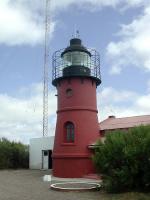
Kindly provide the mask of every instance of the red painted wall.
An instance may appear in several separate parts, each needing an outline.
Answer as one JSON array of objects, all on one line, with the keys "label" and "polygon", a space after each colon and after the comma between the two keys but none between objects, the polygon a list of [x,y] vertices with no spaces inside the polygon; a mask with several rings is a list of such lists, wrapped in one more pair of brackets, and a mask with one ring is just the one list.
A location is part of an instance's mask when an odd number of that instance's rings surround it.
[{"label": "red painted wall", "polygon": [[[89,78],[85,78],[83,79],[76,77],[69,79],[62,79],[57,87],[58,100],[57,121],[56,127],[54,147],[53,154],[53,175],[59,177],[68,177],[70,178],[81,177],[84,175],[95,172],[91,159],[92,152],[88,149],[88,145],[95,142],[99,136],[99,127],[97,114],[96,93],[96,84]],[[64,124],[68,121],[73,123],[75,127],[75,139],[74,143],[67,143],[64,139],[65,131]],[[67,96],[66,91],[68,89],[72,89],[72,96]]]}]

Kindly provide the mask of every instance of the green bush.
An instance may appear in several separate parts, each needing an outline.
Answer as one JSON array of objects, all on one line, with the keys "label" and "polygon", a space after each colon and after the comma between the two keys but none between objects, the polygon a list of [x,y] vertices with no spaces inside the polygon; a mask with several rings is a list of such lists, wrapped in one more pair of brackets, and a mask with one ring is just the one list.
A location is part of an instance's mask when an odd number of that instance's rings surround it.
[{"label": "green bush", "polygon": [[11,168],[15,169],[20,168],[28,168],[29,166],[29,153],[28,146],[20,143],[12,142],[11,142],[4,138],[3,138],[1,139],[0,140],[0,169],[6,169]]},{"label": "green bush", "polygon": [[119,192],[133,190],[150,190],[150,126],[141,126],[139,127],[132,128],[127,131],[116,131],[108,133],[106,136],[105,144],[100,141],[97,142],[97,147],[95,150],[95,154],[93,160],[97,169],[98,173],[102,174],[103,180],[103,187],[109,192]]}]

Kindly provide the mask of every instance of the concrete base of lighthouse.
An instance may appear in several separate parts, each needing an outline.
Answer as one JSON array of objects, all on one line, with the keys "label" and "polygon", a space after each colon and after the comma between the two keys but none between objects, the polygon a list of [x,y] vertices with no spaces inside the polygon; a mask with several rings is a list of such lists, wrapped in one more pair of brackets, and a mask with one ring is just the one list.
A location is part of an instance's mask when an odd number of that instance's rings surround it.
[{"label": "concrete base of lighthouse", "polygon": [[67,155],[55,155],[53,158],[53,175],[57,177],[66,178],[82,178],[84,175],[91,174],[95,173],[95,170],[93,165],[91,156],[87,155],[71,155],[73,156]]}]

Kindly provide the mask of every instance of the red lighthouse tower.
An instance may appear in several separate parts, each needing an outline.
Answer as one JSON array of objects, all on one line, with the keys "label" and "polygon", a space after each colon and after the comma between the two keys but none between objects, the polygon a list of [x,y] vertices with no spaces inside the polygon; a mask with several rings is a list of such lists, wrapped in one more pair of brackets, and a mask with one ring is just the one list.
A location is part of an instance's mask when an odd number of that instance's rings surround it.
[{"label": "red lighthouse tower", "polygon": [[93,143],[98,139],[99,135],[99,130],[97,113],[96,94],[96,87],[101,83],[100,72],[100,61],[99,54],[94,50],[87,50],[82,44],[81,40],[78,38],[74,38],[70,40],[70,45],[66,49],[60,50],[55,52],[53,56],[53,79],[52,83],[57,89],[57,96],[58,100],[57,109],[57,120],[53,153],[53,175],[58,177],[75,178],[82,177],[87,174],[94,173],[94,169],[91,158],[92,153],[88,146]]}]

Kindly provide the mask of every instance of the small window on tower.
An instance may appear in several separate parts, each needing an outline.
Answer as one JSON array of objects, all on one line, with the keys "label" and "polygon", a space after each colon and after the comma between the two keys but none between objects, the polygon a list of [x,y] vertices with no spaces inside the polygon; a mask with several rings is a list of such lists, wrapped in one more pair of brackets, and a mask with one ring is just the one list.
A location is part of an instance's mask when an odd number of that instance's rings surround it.
[{"label": "small window on tower", "polygon": [[67,97],[71,97],[73,94],[73,90],[69,88],[69,89],[66,90],[66,93]]},{"label": "small window on tower", "polygon": [[73,143],[75,141],[75,137],[74,124],[71,122],[67,122],[65,126],[65,142],[69,143]]}]

